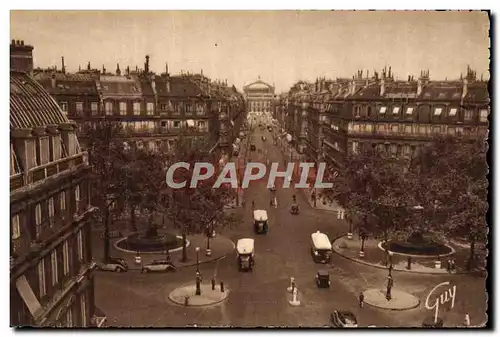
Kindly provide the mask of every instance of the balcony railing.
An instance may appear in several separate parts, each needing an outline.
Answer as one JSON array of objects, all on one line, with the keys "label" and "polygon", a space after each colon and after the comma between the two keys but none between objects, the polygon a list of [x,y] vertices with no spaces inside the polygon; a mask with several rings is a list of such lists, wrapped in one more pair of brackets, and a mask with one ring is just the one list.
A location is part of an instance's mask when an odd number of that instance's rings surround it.
[{"label": "balcony railing", "polygon": [[27,176],[21,173],[11,176],[10,181],[10,190],[13,191],[22,187],[29,184],[38,182],[74,167],[76,167],[84,163],[84,156],[86,156],[86,152],[82,152],[77,154],[70,157],[66,157],[56,161],[52,162],[33,168],[29,170]]},{"label": "balcony railing", "polygon": [[172,127],[160,127],[158,128],[144,128],[138,129],[130,128],[125,130],[124,135],[128,136],[129,135],[133,135],[137,136],[144,135],[148,136],[151,135],[177,135],[181,133],[186,134],[204,134],[209,132],[209,129],[206,127],[202,128],[198,127],[180,127],[176,128]]}]

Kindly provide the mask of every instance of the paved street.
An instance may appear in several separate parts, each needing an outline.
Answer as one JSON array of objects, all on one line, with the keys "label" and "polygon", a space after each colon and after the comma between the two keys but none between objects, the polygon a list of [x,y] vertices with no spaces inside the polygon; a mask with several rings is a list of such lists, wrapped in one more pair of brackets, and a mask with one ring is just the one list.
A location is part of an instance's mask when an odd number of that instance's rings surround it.
[{"label": "paved street", "polygon": [[[358,316],[360,326],[372,325],[397,327],[408,326],[419,326],[429,313],[423,305],[426,296],[433,287],[441,282],[451,280],[457,287],[457,296],[454,309],[445,315],[445,326],[460,325],[466,312],[470,314],[472,325],[481,323],[486,319],[482,314],[485,309],[484,280],[470,276],[423,275],[401,272],[393,273],[395,287],[411,293],[423,301],[418,308],[406,311],[387,311],[366,306],[360,309],[356,303],[360,292],[372,287],[383,287],[387,275],[386,271],[355,263],[334,254],[330,266],[314,265],[310,253],[310,234],[318,230],[327,233],[331,240],[347,231],[347,225],[330,213],[312,209],[301,192],[277,187],[278,208],[269,207],[271,193],[266,186],[267,178],[253,184],[245,192],[246,206],[239,211],[244,212],[244,221],[239,227],[221,233],[234,241],[244,237],[255,238],[256,262],[255,271],[246,273],[238,272],[235,253],[220,261],[201,265],[200,270],[206,284],[215,275],[217,282],[223,280],[230,291],[228,299],[222,304],[207,308],[187,308],[173,304],[168,299],[168,294],[176,287],[194,282],[196,267],[186,267],[173,274],[143,274],[133,271],[125,274],[99,273],[96,278],[96,291],[97,305],[108,314],[110,326],[140,326],[177,327],[195,324],[199,326],[299,326],[316,327],[328,325],[330,312],[335,309],[349,309]],[[256,127],[256,133],[251,136],[257,148],[267,151],[267,157],[257,151],[251,153],[250,160],[254,161],[267,159],[280,162],[280,169],[284,169],[282,155],[277,147],[273,145],[271,134],[267,131],[260,131]],[[258,209],[267,209],[269,217],[269,234],[256,236],[253,232],[252,199]],[[317,269],[329,269],[332,283],[330,289],[317,289],[314,278]],[[301,306],[292,308],[288,302],[292,296],[286,292],[291,275],[296,278]],[[300,215],[291,215],[290,208],[293,193],[297,198],[300,209]],[[267,142],[261,140],[261,135],[267,135]]]}]

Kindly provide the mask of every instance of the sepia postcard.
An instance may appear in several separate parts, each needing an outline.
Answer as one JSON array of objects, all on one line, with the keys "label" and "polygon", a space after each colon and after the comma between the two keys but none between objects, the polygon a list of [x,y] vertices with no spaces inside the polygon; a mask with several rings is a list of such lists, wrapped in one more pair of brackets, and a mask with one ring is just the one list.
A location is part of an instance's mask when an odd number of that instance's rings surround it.
[{"label": "sepia postcard", "polygon": [[488,135],[491,121],[490,66],[490,13],[486,11],[175,11],[10,11],[10,327],[105,328],[113,327],[194,328],[483,328],[490,327],[488,288]]}]

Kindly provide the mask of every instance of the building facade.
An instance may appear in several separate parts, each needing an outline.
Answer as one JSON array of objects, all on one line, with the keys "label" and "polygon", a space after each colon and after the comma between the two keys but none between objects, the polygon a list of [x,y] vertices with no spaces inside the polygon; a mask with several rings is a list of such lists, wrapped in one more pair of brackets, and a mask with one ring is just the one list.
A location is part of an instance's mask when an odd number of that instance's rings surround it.
[{"label": "building facade", "polygon": [[76,133],[76,126],[68,120],[59,106],[44,88],[30,76],[30,62],[12,62],[10,77],[10,225],[11,244],[10,251],[10,302],[11,326],[92,327],[104,323],[105,316],[95,307],[90,225],[94,208],[90,207],[88,182],[89,168],[85,152],[80,149]]},{"label": "building facade", "polygon": [[[342,170],[344,157],[366,146],[374,146],[395,156],[410,157],[415,154],[419,147],[431,141],[434,136],[448,134],[466,139],[486,136],[488,131],[488,117],[490,110],[490,101],[488,91],[488,83],[477,78],[474,71],[468,68],[465,76],[453,81],[431,81],[428,70],[422,72],[418,80],[411,76],[405,81],[395,80],[390,67],[370,77],[368,72],[359,71],[352,79],[338,79],[334,81],[319,78],[315,84],[303,84],[293,86],[288,94],[277,102],[275,115],[282,124],[284,129],[299,141],[298,145],[308,160],[316,162],[326,161],[331,171]],[[304,121],[308,124],[304,132]]]},{"label": "building facade", "polygon": [[247,112],[271,112],[275,94],[275,87],[263,81],[262,81],[259,76],[258,80],[244,86],[244,89],[243,89],[247,107]]},{"label": "building facade", "polygon": [[131,71],[129,67],[122,71],[118,64],[114,73],[90,68],[90,62],[85,70],[81,70],[75,74],[65,72],[63,60],[62,70],[52,69],[36,69],[34,76],[55,99],[69,118],[77,123],[83,143],[86,129],[98,120],[111,120],[121,123],[124,131],[123,135],[125,142],[134,142],[140,147],[147,147],[152,150],[171,151],[179,137],[190,144],[200,143],[228,152],[237,135],[241,124],[240,119],[244,117],[245,107],[242,95],[234,87],[228,87],[226,82],[212,81],[202,73],[198,74],[183,73],[172,77],[168,71],[168,65],[162,74],[157,75],[150,70],[148,55],[143,68]]}]

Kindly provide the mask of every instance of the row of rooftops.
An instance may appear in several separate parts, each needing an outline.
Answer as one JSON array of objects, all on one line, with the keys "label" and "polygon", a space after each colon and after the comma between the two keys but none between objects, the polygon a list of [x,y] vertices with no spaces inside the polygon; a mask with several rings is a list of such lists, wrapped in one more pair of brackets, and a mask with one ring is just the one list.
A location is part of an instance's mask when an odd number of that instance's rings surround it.
[{"label": "row of rooftops", "polygon": [[166,65],[165,72],[159,75],[152,72],[149,67],[149,56],[146,56],[146,61],[143,69],[136,68],[131,72],[128,66],[123,73],[118,63],[115,73],[110,73],[104,68],[100,70],[94,68],[88,63],[87,68],[74,73],[67,73],[62,57],[62,69],[58,71],[57,67],[46,69],[37,68],[33,70],[33,77],[45,87],[51,94],[64,95],[98,95],[103,98],[139,98],[145,96],[200,98],[225,99],[231,101],[242,101],[243,97],[234,86],[228,86],[227,81],[213,80],[203,75],[203,70],[198,74],[182,71],[180,75],[171,76],[168,71],[168,65]]},{"label": "row of rooftops", "polygon": [[458,100],[469,103],[478,104],[489,104],[488,82],[476,79],[476,73],[469,66],[465,77],[461,75],[459,80],[430,81],[429,70],[423,70],[416,81],[412,75],[406,81],[394,80],[393,74],[389,66],[389,71],[383,70],[381,77],[376,71],[372,77],[368,77],[368,71],[364,77],[361,70],[351,79],[341,78],[334,80],[319,78],[313,83],[300,81],[293,85],[288,93],[280,95],[280,100],[284,101],[289,99],[306,102],[321,102],[339,100],[349,100],[353,101],[395,99],[411,99],[435,101],[451,101]]}]

